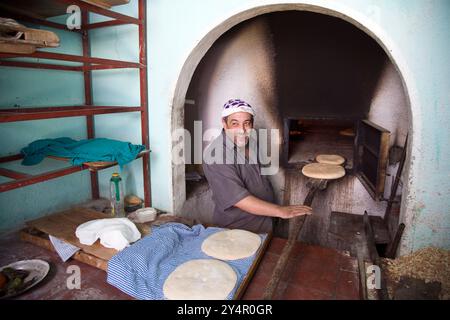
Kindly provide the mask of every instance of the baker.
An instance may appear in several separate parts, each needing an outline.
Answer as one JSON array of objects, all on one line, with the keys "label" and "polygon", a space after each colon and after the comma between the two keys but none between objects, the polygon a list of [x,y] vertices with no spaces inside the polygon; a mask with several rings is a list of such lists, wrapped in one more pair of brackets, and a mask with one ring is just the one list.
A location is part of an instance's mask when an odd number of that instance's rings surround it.
[{"label": "baker", "polygon": [[253,128],[255,113],[254,109],[245,101],[238,99],[231,99],[223,106],[222,115],[222,123],[223,129],[221,133],[205,150],[205,155],[223,151],[223,157],[215,158],[215,161],[208,161],[204,158],[203,169],[211,189],[215,206],[213,216],[213,223],[221,227],[236,229],[243,229],[258,233],[264,233],[273,231],[273,218],[288,219],[300,215],[311,214],[311,208],[303,205],[297,205],[281,206],[274,203],[275,199],[273,189],[267,176],[261,174],[260,161],[252,161],[250,145],[257,145],[248,142],[252,139],[250,134]]}]

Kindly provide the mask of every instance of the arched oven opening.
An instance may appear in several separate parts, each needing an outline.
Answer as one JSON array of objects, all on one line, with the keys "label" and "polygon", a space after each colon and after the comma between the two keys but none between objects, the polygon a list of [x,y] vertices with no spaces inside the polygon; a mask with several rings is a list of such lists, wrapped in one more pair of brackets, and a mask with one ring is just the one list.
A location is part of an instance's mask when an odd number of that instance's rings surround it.
[{"label": "arched oven opening", "polygon": [[[367,34],[350,23],[335,17],[304,11],[284,11],[264,14],[238,24],[220,37],[203,58],[195,71],[186,95],[184,126],[190,134],[192,143],[185,146],[185,151],[190,154],[191,163],[186,164],[186,201],[181,211],[184,215],[206,223],[211,222],[213,206],[211,194],[202,172],[201,164],[194,161],[194,141],[196,132],[204,134],[211,128],[220,129],[220,113],[222,105],[230,98],[241,98],[249,102],[256,109],[255,129],[276,129],[280,132],[279,170],[270,178],[279,203],[301,204],[308,191],[307,180],[301,173],[302,166],[315,161],[317,154],[336,154],[345,157],[346,176],[330,184],[326,190],[318,194],[313,203],[314,213],[304,225],[299,240],[309,243],[350,250],[356,229],[363,223],[363,215],[366,211],[371,218],[381,255],[388,243],[392,242],[398,226],[403,179],[396,179],[411,121],[403,84],[396,68],[379,44]],[[280,227],[280,236],[287,237],[287,228]],[[203,139],[202,148],[209,143]]]}]

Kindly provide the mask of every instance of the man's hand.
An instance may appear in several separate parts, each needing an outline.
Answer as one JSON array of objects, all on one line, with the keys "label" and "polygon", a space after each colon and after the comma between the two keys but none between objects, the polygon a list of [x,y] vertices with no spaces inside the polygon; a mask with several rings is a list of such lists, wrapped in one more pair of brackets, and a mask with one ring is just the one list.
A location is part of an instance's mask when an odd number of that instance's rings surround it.
[{"label": "man's hand", "polygon": [[308,215],[312,214],[312,208],[308,206],[302,205],[292,205],[288,206],[280,206],[279,209],[279,217],[283,219],[287,219],[302,215]]},{"label": "man's hand", "polygon": [[277,217],[284,219],[288,219],[296,216],[303,215],[308,215],[312,213],[311,207],[302,205],[298,205],[282,206],[269,202],[260,199],[251,195],[244,198],[234,205],[240,209],[247,212],[258,215]]}]

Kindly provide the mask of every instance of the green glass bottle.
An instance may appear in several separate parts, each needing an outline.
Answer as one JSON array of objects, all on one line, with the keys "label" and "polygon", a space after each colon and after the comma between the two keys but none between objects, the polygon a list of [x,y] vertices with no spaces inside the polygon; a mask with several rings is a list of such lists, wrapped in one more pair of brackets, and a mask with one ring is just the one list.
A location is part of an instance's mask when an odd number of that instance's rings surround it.
[{"label": "green glass bottle", "polygon": [[122,179],[118,173],[113,173],[111,178],[110,181],[110,198],[112,210],[112,216],[116,218],[125,217],[124,206],[124,194],[123,190]]}]

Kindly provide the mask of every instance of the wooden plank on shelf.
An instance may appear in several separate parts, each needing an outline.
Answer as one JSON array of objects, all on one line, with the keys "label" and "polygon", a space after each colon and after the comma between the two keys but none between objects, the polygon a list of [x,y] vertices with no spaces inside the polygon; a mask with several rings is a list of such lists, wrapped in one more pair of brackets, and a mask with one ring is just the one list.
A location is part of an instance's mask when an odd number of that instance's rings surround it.
[{"label": "wooden plank on shelf", "polygon": [[18,172],[17,171],[5,168],[0,168],[0,176],[2,176],[17,180],[20,179],[29,178],[33,176],[31,175],[26,173]]},{"label": "wooden plank on shelf", "polygon": [[91,220],[109,218],[105,214],[85,208],[73,208],[59,213],[43,217],[27,223],[27,226],[31,227],[48,234],[81,248],[84,252],[104,260],[108,261],[111,257],[117,253],[117,250],[104,247],[98,241],[90,246],[81,244],[75,234],[76,228],[81,224]]},{"label": "wooden plank on shelf", "polygon": [[28,42],[37,46],[38,47],[58,47],[60,43],[60,40],[57,34],[51,31],[47,30],[34,29],[28,28],[24,33],[24,42]]},{"label": "wooden plank on shelf", "polygon": [[35,18],[44,19],[50,17],[66,14],[67,5],[62,4],[57,1],[51,0],[38,0],[40,1],[32,0],[2,0],[0,3],[0,8],[13,12],[30,16]]},{"label": "wooden plank on shelf", "polygon": [[0,53],[28,54],[32,54],[36,51],[36,47],[35,46],[31,44],[17,43],[0,43]]},{"label": "wooden plank on shelf", "polygon": [[[71,4],[69,1],[47,0],[0,0],[0,8],[8,9],[8,11],[12,11],[21,14],[25,14],[37,18],[43,19],[66,14],[67,7]],[[129,2],[129,0],[82,0],[81,2],[85,3],[89,5],[93,5],[98,8],[104,10],[99,13],[108,13],[112,6],[125,4]],[[111,11],[111,15],[116,18],[128,17]],[[80,1],[73,1],[73,4],[79,4]]]},{"label": "wooden plank on shelf", "polygon": [[[82,164],[87,167],[88,167],[89,170],[94,171],[102,169],[113,166],[114,166],[119,164],[117,162],[99,161],[95,161],[93,162],[86,162]],[[53,156],[46,156],[49,158],[53,159],[67,162],[70,161],[70,158],[59,157]],[[144,150],[136,156],[136,159],[140,158],[145,154],[149,153],[151,151],[149,150]]]},{"label": "wooden plank on shelf", "polygon": [[111,9],[112,6],[122,5],[127,4],[131,1],[129,0],[81,0],[84,2],[106,9]]},{"label": "wooden plank on shelf", "polygon": [[0,3],[0,7],[4,13],[3,12],[3,16],[17,20],[23,22],[27,22],[32,23],[36,25],[46,26],[62,30],[74,32],[81,32],[77,29],[69,30],[65,23],[57,23],[37,17],[29,12],[25,11],[19,12],[13,8],[13,9],[6,7],[2,7]]},{"label": "wooden plank on shelf", "polygon": [[13,19],[0,17],[0,43],[5,44],[12,44],[31,45],[37,47],[58,47],[60,40],[57,34],[51,31],[47,30],[35,29],[26,27],[18,23]]},{"label": "wooden plank on shelf", "polygon": [[82,0],[82,1],[99,7],[105,9],[110,9],[111,7],[112,6],[105,1],[101,0]]},{"label": "wooden plank on shelf", "polygon": [[133,17],[129,16],[110,10],[105,9],[95,5],[85,2],[81,0],[55,0],[63,4],[70,5],[76,5],[82,9],[80,10],[85,10],[94,13],[112,18],[126,22],[132,24],[138,24],[136,25],[142,24],[142,21]]},{"label": "wooden plank on shelf", "polygon": [[112,6],[115,6],[127,4],[131,1],[129,0],[101,0],[106,3],[107,3]]}]

